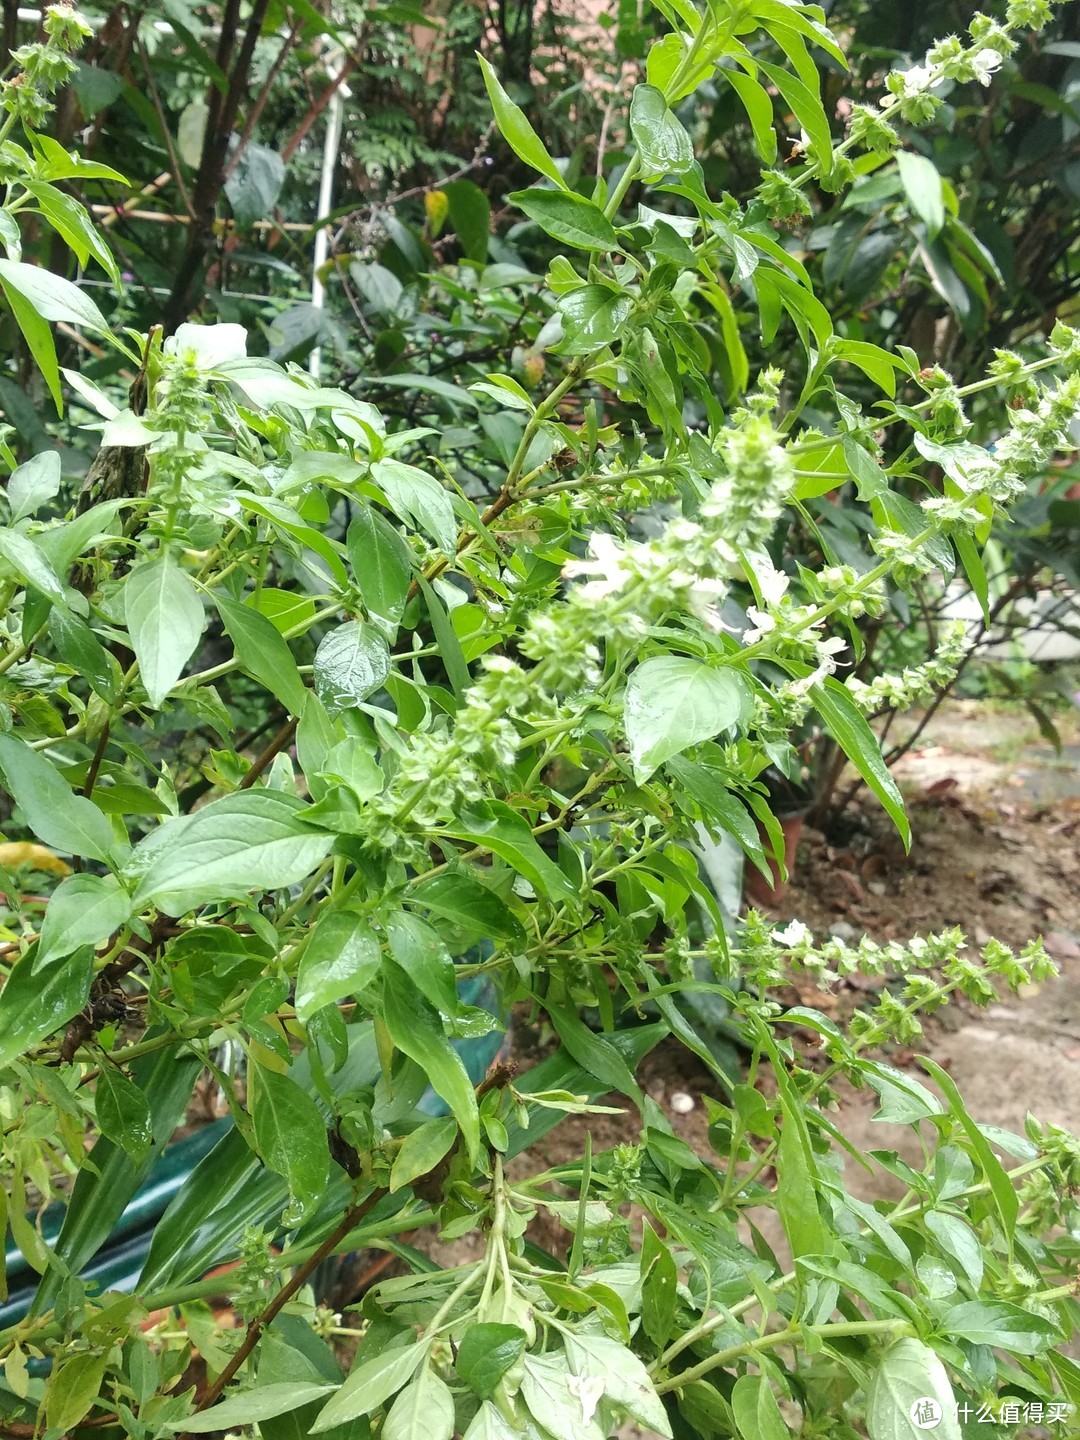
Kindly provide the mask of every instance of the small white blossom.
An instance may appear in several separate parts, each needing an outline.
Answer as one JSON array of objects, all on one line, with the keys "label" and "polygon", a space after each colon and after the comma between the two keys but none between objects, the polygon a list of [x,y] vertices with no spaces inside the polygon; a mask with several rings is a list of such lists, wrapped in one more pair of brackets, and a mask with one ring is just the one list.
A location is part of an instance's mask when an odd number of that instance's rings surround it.
[{"label": "small white blossom", "polygon": [[1003,57],[998,51],[985,47],[970,58],[975,77],[982,85],[987,86],[991,83],[992,75],[999,69],[1003,62]]},{"label": "small white blossom", "polygon": [[587,1426],[591,1423],[605,1388],[604,1378],[597,1376],[572,1376],[567,1379],[567,1389],[579,1399],[582,1410],[582,1424]]},{"label": "small white blossom", "polygon": [[777,623],[774,617],[766,612],[760,611],[757,607],[749,606],[746,613],[753,625],[743,633],[743,643],[747,645],[755,644],[775,629]]},{"label": "small white blossom", "polygon": [[904,92],[906,96],[914,96],[924,92],[930,86],[933,76],[931,67],[923,65],[911,67],[908,71],[903,72]]},{"label": "small white blossom", "polygon": [[591,601],[599,601],[619,591],[634,572],[628,564],[628,553],[609,533],[597,532],[591,538],[588,546],[592,560],[568,561],[561,570],[564,577],[570,579],[585,576],[594,576],[581,589],[581,597]]},{"label": "small white blossom", "polygon": [[808,927],[798,919],[793,919],[784,929],[775,929],[772,933],[772,939],[778,944],[788,947],[794,947],[809,939],[812,940],[812,934]]}]

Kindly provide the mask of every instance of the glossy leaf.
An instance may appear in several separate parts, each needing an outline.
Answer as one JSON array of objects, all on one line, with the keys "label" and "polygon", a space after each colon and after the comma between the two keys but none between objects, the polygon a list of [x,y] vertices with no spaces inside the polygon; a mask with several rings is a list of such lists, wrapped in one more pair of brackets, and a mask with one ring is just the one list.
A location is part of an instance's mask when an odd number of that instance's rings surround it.
[{"label": "glossy leaf", "polygon": [[306,1020],[325,1005],[354,994],[371,983],[381,966],[381,950],[378,940],[363,914],[349,909],[333,909],[324,912],[318,920],[302,953],[296,984],[295,999],[297,1014],[301,1020]]},{"label": "glossy leaf", "polygon": [[295,1201],[306,1211],[321,1197],[327,1183],[329,1160],[326,1124],[313,1099],[294,1079],[261,1066],[250,1068],[250,1096],[256,1146],[265,1163],[284,1178]]},{"label": "glossy leaf", "polygon": [[457,1375],[482,1399],[490,1398],[503,1375],[520,1359],[526,1347],[526,1333],[518,1326],[493,1323],[473,1324],[465,1333],[458,1348],[455,1364]]},{"label": "glossy leaf", "polygon": [[910,848],[911,832],[902,797],[882,758],[878,742],[867,722],[843,685],[830,677],[810,688],[814,703],[829,732],[852,762],[893,820],[906,848]]},{"label": "glossy leaf", "polygon": [[52,895],[44,918],[34,958],[34,968],[37,972],[83,946],[96,946],[106,940],[124,925],[130,917],[132,906],[130,896],[112,879],[86,874],[66,877]]},{"label": "glossy leaf", "polygon": [[475,1161],[480,1142],[479,1115],[474,1089],[462,1060],[447,1038],[438,1012],[428,1003],[407,974],[396,966],[386,966],[383,975],[383,1017],[393,1044],[422,1068],[433,1088],[446,1102],[458,1122],[470,1158]]},{"label": "glossy leaf", "polygon": [[151,902],[169,914],[176,915],[216,899],[234,898],[251,890],[263,891],[289,886],[305,878],[330,851],[332,837],[314,832],[304,825],[305,802],[282,792],[252,789],[213,802],[191,815],[169,820],[136,846],[126,868],[134,882],[136,907]]},{"label": "glossy leaf", "polygon": [[495,72],[487,60],[478,54],[478,60],[498,128],[503,137],[522,161],[560,187],[565,185],[558,168],[522,110],[509,98]]},{"label": "glossy leaf", "polygon": [[689,658],[666,656],[645,660],[632,673],[625,695],[625,726],[637,781],[645,781],[662,763],[696,743],[711,738],[735,725],[745,713],[749,694],[740,674],[730,669],[716,669]]},{"label": "glossy leaf", "polygon": [[535,189],[511,194],[510,201],[556,240],[575,248],[590,251],[609,251],[618,249],[618,240],[611,223],[600,208],[591,201],[571,192],[553,191]]}]

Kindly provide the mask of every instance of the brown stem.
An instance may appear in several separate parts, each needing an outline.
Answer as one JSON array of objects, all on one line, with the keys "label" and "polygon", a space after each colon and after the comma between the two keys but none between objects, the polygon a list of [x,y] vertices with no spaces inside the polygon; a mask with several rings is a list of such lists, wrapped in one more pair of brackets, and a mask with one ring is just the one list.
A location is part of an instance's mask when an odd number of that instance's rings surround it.
[{"label": "brown stem", "polygon": [[274,759],[291,741],[295,733],[298,722],[297,717],[290,717],[259,754],[240,782],[238,789],[250,788],[264,772]]},{"label": "brown stem", "polygon": [[[201,1413],[213,1405],[253,1351],[263,1332],[301,1288],[322,1262],[330,1256],[362,1219],[383,1197],[387,1192],[379,1188],[349,1208],[338,1225],[312,1255],[294,1271],[290,1279],[277,1293],[261,1313],[250,1322],[241,1345],[221,1373],[202,1396],[196,1407],[196,1413]],[[190,1440],[190,1436],[186,1433],[178,1440]]]},{"label": "brown stem", "polygon": [[225,94],[214,84],[209,87],[207,99],[208,115],[200,161],[191,197],[192,222],[188,228],[185,247],[165,310],[165,329],[170,335],[186,319],[193,307],[195,284],[212,240],[216,208],[224,184],[229,142],[247,83],[253,55],[270,0],[255,0],[242,41],[236,49],[240,0],[227,0],[222,16],[216,58],[218,68],[229,75]]},{"label": "brown stem", "polygon": [[[174,922],[170,917],[159,915],[152,925],[148,939],[134,938],[123,955],[106,965],[94,981],[91,994],[104,994],[113,989],[139,964],[152,956],[172,934]],[[63,1063],[71,1063],[80,1047],[93,1036],[95,1024],[90,1000],[86,1008],[69,1023],[59,1049],[59,1060]]]},{"label": "brown stem", "polygon": [[232,176],[249,142],[275,83],[288,56],[297,43],[301,27],[301,22],[299,18],[294,21],[291,29],[283,40],[282,46],[269,71],[249,114],[234,151],[227,164],[224,177],[226,181]]},{"label": "brown stem", "polygon": [[281,158],[287,165],[298,147],[342,84],[357,67],[358,62],[351,54],[345,60],[339,72],[331,78],[330,82],[317,98],[301,121],[297,129],[281,151]]},{"label": "brown stem", "polygon": [[91,798],[109,740],[110,734],[109,721],[105,722],[95,752],[88,770],[82,793],[85,797]]}]

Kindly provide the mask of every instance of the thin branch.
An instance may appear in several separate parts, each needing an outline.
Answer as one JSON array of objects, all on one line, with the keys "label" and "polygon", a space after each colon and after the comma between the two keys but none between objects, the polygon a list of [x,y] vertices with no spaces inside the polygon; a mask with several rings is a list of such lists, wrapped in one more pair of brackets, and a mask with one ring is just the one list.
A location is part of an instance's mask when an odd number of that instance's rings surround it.
[{"label": "thin branch", "polygon": [[136,35],[135,45],[147,84],[151,100],[158,118],[172,171],[172,177],[177,187],[185,210],[190,218],[194,217],[191,199],[183,178],[182,164],[174,143],[166,112],[155,81],[152,68],[143,45]]},{"label": "thin branch", "polygon": [[288,56],[295,47],[302,27],[301,20],[297,18],[283,41],[282,46],[257,96],[225,171],[226,181],[232,176],[250,140],[275,83]]},{"label": "thin branch", "polygon": [[[347,1210],[343,1218],[318,1249],[301,1265],[297,1267],[290,1279],[277,1293],[261,1313],[250,1322],[241,1345],[221,1373],[202,1396],[196,1407],[197,1414],[210,1408],[220,1397],[228,1383],[233,1379],[256,1346],[263,1332],[298,1292],[321,1263],[330,1256],[362,1219],[387,1194],[383,1189],[377,1189]],[[190,1440],[190,1435],[186,1433],[179,1440]]]}]

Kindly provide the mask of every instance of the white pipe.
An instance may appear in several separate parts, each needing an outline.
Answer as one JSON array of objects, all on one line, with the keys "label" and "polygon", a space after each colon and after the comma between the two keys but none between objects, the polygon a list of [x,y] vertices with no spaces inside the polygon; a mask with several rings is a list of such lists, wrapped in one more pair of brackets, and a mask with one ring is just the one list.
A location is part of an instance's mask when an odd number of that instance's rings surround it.
[{"label": "white pipe", "polygon": [[[344,112],[343,95],[344,85],[338,84],[328,103],[328,122],[325,136],[316,215],[316,219],[329,215],[333,207],[333,188],[334,174],[340,150]],[[319,274],[329,255],[329,227],[324,224],[317,230],[314,245],[311,291],[313,308],[321,312],[325,307],[325,288]],[[316,381],[321,374],[321,346],[316,345],[312,350],[309,359],[309,372]],[[338,66],[328,63],[327,72],[332,84],[338,77],[342,60]]]}]

